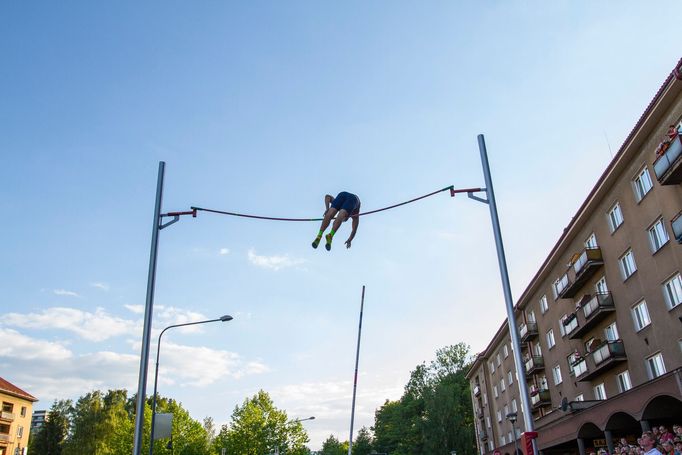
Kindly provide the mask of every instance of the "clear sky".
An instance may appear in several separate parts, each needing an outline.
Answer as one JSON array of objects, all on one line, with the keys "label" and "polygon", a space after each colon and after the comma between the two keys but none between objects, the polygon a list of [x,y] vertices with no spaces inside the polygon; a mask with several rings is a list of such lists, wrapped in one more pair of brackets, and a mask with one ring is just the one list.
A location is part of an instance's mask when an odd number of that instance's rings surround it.
[{"label": "clear sky", "polygon": [[[136,388],[158,161],[167,162],[164,211],[187,210],[190,205],[271,216],[316,217],[322,215],[324,194],[346,190],[359,194],[365,210],[379,208],[448,186],[484,186],[475,136],[485,133],[515,298],[519,296],[680,55],[679,35],[668,17],[670,2],[602,1],[376,2],[72,2],[0,2],[0,181],[3,242],[0,279],[0,375],[41,399],[36,408],[48,408],[55,398],[76,398],[92,389]],[[412,369],[441,347],[463,341],[480,352],[506,317],[487,205],[444,193],[417,203],[363,218],[351,250],[342,247],[351,226],[341,228],[331,252],[309,247],[319,225],[248,220],[201,213],[161,232],[154,322],[155,332],[170,324],[232,314],[234,321],[167,333],[162,346],[159,393],[179,399],[195,418],[227,422],[234,407],[262,387],[291,418],[317,416],[306,424],[315,449],[330,433],[347,440],[361,287],[367,285],[355,428],[372,424],[375,409],[387,399],[398,399]]]}]

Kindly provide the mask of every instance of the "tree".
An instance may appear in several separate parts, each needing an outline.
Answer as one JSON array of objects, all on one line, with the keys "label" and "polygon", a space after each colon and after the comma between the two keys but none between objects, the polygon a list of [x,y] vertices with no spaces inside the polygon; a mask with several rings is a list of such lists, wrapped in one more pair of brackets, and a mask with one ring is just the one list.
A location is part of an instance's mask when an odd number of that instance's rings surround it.
[{"label": "tree", "polygon": [[71,400],[61,400],[54,402],[46,416],[45,423],[37,433],[30,438],[29,443],[29,453],[48,455],[61,455],[64,442],[69,432],[70,426],[70,416],[73,410]]},{"label": "tree", "polygon": [[467,367],[469,347],[464,342],[437,350],[435,360],[428,365],[422,363],[412,371],[401,400],[394,402],[387,401],[375,414],[374,439],[374,448],[379,451],[400,455],[406,455],[426,453],[448,453],[453,450],[462,455],[473,455],[475,448],[469,384],[465,377]]},{"label": "tree", "polygon": [[242,406],[236,406],[229,425],[223,425],[220,432],[214,441],[214,452],[220,453],[220,448],[226,448],[228,453],[237,453],[241,455],[261,455],[271,453],[277,449],[282,453],[297,455],[302,455],[308,453],[305,445],[309,440],[307,435],[300,422],[289,422],[286,413],[276,408],[268,394],[262,390],[251,398],[245,400]]},{"label": "tree", "polygon": [[359,431],[352,446],[352,455],[369,455],[372,450],[372,436],[369,429],[363,426]]},{"label": "tree", "polygon": [[348,444],[346,441],[344,449],[344,444],[340,442],[337,438],[331,435],[323,442],[322,449],[319,453],[321,455],[343,455],[347,454],[348,450]]}]

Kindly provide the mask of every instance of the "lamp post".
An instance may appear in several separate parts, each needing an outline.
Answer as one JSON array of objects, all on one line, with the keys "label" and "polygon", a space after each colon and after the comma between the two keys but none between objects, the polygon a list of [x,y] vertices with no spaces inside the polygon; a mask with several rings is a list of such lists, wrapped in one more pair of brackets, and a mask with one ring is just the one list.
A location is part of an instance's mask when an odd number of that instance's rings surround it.
[{"label": "lamp post", "polygon": [[516,434],[515,423],[517,419],[517,412],[507,413],[506,417],[511,423],[513,432],[513,436],[515,449],[515,455],[519,455],[518,450],[518,444]]},{"label": "lamp post", "polygon": [[194,325],[216,322],[227,322],[233,319],[233,317],[229,315],[224,315],[215,319],[191,322],[187,323],[171,325],[163,329],[159,335],[158,340],[154,384],[154,389],[152,403],[152,414],[150,438],[150,447],[149,454],[153,455],[154,439],[154,432],[156,403],[157,387],[159,364],[160,346],[162,335],[168,330],[172,328]]},{"label": "lamp post", "polygon": [[304,418],[300,418],[292,420],[289,422],[287,423],[296,423],[305,421],[314,420],[315,418],[315,416],[310,416],[312,417]]}]

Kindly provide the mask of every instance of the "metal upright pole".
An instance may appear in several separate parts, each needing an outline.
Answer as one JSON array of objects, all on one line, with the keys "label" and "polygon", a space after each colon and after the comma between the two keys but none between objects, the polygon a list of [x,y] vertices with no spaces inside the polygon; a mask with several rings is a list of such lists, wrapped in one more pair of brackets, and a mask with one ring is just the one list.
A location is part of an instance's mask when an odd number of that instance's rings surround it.
[{"label": "metal upright pole", "polygon": [[359,357],[361,336],[362,324],[364,301],[365,291],[365,287],[363,284],[362,291],[361,304],[358,335],[355,367],[354,382],[352,404],[352,408],[350,424],[350,433],[349,442],[348,455],[351,455],[352,451],[353,429],[356,397],[357,383],[358,371]]},{"label": "metal upright pole", "polygon": [[143,333],[139,373],[134,439],[133,455],[141,455],[144,420],[144,406],[145,400],[151,330],[156,271],[158,242],[158,236],[161,226],[161,210],[165,162],[160,161],[158,171],[156,199],[153,223],[146,300]]},{"label": "metal upright pole", "polygon": [[[486,188],[487,197],[493,228],[497,251],[498,261],[503,288],[508,319],[509,330],[513,347],[514,359],[518,376],[517,381],[519,389],[526,432],[534,431],[534,426],[527,384],[525,380],[525,367],[521,355],[521,349],[516,320],[513,308],[513,303],[504,249],[499,222],[495,198],[486,149],[484,135],[478,134],[478,141]],[[534,443],[534,455],[537,455],[537,447]]]}]

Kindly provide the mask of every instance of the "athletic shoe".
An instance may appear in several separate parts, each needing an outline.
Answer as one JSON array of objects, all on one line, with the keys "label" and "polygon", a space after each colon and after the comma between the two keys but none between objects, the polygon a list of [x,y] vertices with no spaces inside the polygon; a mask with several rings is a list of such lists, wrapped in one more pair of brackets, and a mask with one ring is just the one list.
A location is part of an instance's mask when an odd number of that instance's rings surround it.
[{"label": "athletic shoe", "polygon": [[330,251],[331,249],[332,240],[333,238],[331,234],[327,234],[325,237],[326,241],[325,247],[327,251]]},{"label": "athletic shoe", "polygon": [[312,243],[312,247],[315,249],[317,248],[321,239],[321,237],[317,237]]}]

